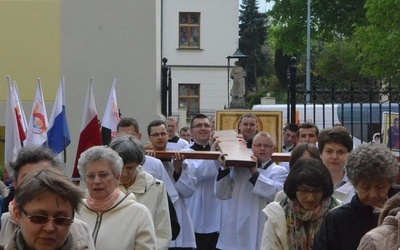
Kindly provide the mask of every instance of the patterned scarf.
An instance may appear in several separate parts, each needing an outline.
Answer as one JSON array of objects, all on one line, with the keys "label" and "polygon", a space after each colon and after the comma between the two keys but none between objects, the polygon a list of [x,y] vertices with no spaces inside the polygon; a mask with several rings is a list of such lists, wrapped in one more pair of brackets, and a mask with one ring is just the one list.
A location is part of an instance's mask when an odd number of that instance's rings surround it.
[{"label": "patterned scarf", "polygon": [[313,211],[305,210],[297,201],[293,201],[289,199],[284,199],[281,203],[285,212],[288,240],[289,250],[311,250],[313,247],[314,238],[320,227],[325,216],[330,209],[338,205],[338,202],[333,199],[329,197],[321,202]]}]

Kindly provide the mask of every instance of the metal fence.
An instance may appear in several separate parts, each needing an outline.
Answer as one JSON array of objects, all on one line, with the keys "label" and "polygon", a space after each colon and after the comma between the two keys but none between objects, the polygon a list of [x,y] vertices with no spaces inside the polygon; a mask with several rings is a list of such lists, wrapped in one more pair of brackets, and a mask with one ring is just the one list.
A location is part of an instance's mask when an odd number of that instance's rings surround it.
[{"label": "metal fence", "polygon": [[[321,128],[331,127],[339,123],[347,128],[356,139],[361,143],[370,142],[375,134],[380,136],[381,142],[386,144],[393,149],[400,149],[399,126],[400,94],[400,83],[394,83],[391,78],[379,81],[373,81],[366,79],[360,79],[356,81],[341,80],[331,81],[316,78],[312,81],[310,89],[306,89],[306,84],[299,79],[297,75],[297,68],[294,59],[290,67],[290,83],[288,87],[288,115],[288,122],[302,122],[307,121],[318,122]],[[302,112],[301,119],[296,121],[296,112]]]}]

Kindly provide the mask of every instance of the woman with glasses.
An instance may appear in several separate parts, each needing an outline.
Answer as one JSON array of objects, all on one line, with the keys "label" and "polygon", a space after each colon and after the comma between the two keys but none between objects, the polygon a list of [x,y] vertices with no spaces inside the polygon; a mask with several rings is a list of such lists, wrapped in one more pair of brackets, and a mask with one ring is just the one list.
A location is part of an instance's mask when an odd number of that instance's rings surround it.
[{"label": "woman with glasses", "polygon": [[[317,159],[322,161],[318,149],[315,145],[316,144],[308,143],[303,143],[298,145],[297,144],[293,150],[290,156],[289,163],[289,169],[294,166],[295,163],[300,159],[307,159],[312,158]],[[276,194],[274,201],[279,202],[286,198],[286,194],[285,194],[283,189]]]},{"label": "woman with glasses", "polygon": [[[82,203],[83,193],[78,187],[71,183],[68,177],[60,171],[52,168],[46,169],[36,170],[28,174],[16,190],[15,203],[13,210],[14,215],[19,227],[13,234],[5,249],[94,249],[93,242],[87,242],[87,239],[82,238],[82,235],[69,229],[74,221],[74,215],[79,209]],[[89,233],[89,229],[86,224],[85,230]]]},{"label": "woman with glasses", "polygon": [[152,217],[150,211],[143,205],[137,202],[134,195],[129,192],[125,194],[119,190],[118,186],[123,164],[121,157],[113,149],[103,146],[95,146],[82,153],[78,162],[78,166],[80,174],[84,179],[88,192],[88,197],[83,200],[84,205],[82,211],[76,216],[80,219],[86,222],[91,230],[96,249],[99,250],[103,249],[107,250],[112,249],[156,249],[156,242],[155,231]]},{"label": "woman with glasses", "polygon": [[261,250],[274,249],[298,249],[307,250],[312,249],[314,238],[320,227],[328,211],[340,203],[332,197],[333,191],[333,183],[327,168],[320,160],[312,158],[313,159],[300,159],[295,162],[284,184],[284,191],[288,197],[279,202],[273,202],[267,205],[263,211],[268,218],[264,226],[264,231],[261,246]]},{"label": "woman with glasses", "polygon": [[[14,162],[10,162],[9,167],[10,172],[9,173],[13,180],[13,184],[16,189],[22,183],[31,171],[52,168],[61,171],[62,167],[61,162],[54,158],[53,152],[48,148],[40,146],[26,146],[19,151],[17,157]],[[13,200],[8,204],[9,212],[3,213],[1,217],[0,245],[6,245],[9,241],[13,234],[19,226],[16,220],[14,212],[15,200],[13,195]],[[72,223],[69,230],[71,234],[80,236],[83,241],[88,243],[90,249],[94,249],[94,245],[91,234],[86,223],[78,219],[74,219],[74,223]]]}]

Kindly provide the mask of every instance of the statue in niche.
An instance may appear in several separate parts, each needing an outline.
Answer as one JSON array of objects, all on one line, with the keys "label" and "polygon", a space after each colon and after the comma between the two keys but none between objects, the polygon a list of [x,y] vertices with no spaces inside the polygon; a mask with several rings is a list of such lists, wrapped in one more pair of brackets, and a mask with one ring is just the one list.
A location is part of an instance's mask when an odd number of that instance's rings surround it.
[{"label": "statue in niche", "polygon": [[233,68],[230,73],[230,78],[233,79],[233,85],[230,91],[230,95],[232,99],[230,103],[230,108],[246,108],[245,99],[244,101],[245,91],[245,82],[246,72],[240,64],[239,61],[236,61]]}]

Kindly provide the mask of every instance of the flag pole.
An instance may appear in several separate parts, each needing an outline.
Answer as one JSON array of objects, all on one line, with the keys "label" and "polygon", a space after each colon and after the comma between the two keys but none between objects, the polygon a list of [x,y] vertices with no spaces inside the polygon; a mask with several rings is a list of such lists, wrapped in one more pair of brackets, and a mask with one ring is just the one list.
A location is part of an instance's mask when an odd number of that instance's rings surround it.
[{"label": "flag pole", "polygon": [[[40,89],[40,92],[43,96],[43,89],[42,91],[41,81],[40,77],[36,78],[38,79],[38,85]],[[48,149],[48,146],[49,148],[48,141],[46,138],[45,145]],[[46,134],[48,130],[48,124],[45,124],[46,128]],[[43,97],[43,105],[45,108],[45,102]]]},{"label": "flag pole", "polygon": [[[12,78],[8,75],[5,77],[7,78],[7,82],[9,86],[12,86],[11,79]],[[24,147],[23,143],[24,142],[20,141],[21,147],[22,149]]]}]

